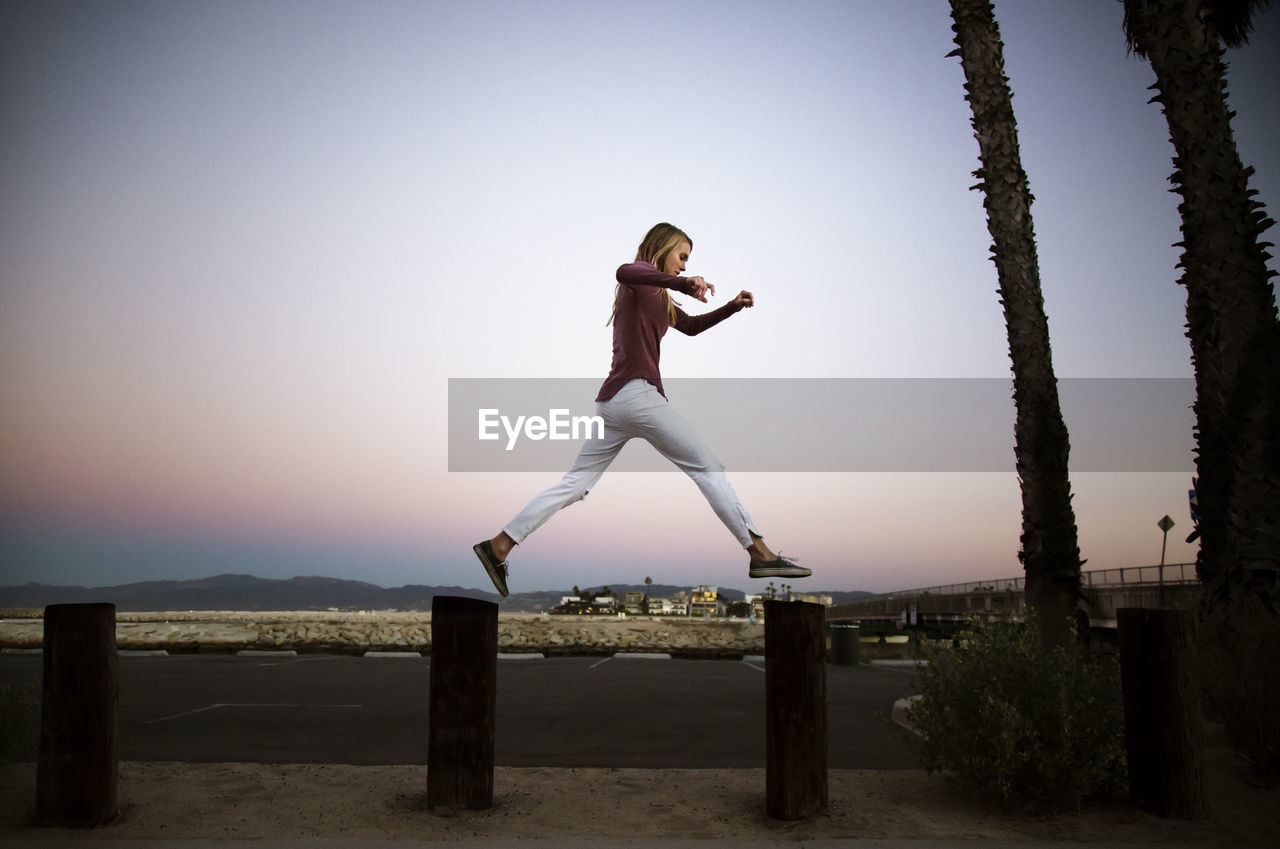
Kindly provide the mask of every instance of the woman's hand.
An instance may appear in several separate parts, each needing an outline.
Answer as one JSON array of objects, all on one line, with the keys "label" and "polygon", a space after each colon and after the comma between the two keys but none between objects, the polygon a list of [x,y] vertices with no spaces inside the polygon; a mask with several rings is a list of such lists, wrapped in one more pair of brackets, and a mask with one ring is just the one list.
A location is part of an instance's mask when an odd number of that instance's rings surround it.
[{"label": "woman's hand", "polygon": [[714,285],[709,283],[699,276],[687,278],[689,282],[689,294],[696,298],[703,303],[707,303],[707,295],[714,295],[715,291]]},{"label": "woman's hand", "polygon": [[734,299],[733,303],[740,308],[749,308],[754,306],[754,299],[752,293],[746,290],[742,290]]}]

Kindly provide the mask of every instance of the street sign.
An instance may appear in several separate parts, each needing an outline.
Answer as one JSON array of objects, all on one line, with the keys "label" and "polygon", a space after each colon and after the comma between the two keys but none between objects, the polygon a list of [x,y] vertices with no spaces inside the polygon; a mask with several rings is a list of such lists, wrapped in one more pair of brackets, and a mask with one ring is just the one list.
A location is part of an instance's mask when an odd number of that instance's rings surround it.
[{"label": "street sign", "polygon": [[1168,532],[1175,524],[1169,515],[1165,515],[1157,524],[1163,533],[1159,575],[1161,604],[1163,602],[1163,571],[1165,560]]}]

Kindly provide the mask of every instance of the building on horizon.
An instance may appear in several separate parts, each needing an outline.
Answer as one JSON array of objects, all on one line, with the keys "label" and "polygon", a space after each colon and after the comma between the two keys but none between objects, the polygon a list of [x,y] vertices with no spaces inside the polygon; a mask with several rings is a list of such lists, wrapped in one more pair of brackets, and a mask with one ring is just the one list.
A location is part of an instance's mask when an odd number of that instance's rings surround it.
[{"label": "building on horizon", "polygon": [[618,610],[617,599],[611,595],[606,596],[598,596],[593,598],[580,596],[563,596],[559,604],[553,608],[549,612],[556,615],[615,615]]},{"label": "building on horizon", "polygon": [[646,593],[639,591],[627,591],[625,595],[623,610],[629,615],[642,615],[647,612]]},{"label": "building on horizon", "polygon": [[720,617],[725,615],[725,606],[719,595],[717,586],[702,585],[691,591],[690,596],[690,616],[703,616]]},{"label": "building on horizon", "polygon": [[690,612],[688,592],[679,591],[668,597],[648,597],[646,601],[646,610],[649,615],[660,616],[688,616]]}]

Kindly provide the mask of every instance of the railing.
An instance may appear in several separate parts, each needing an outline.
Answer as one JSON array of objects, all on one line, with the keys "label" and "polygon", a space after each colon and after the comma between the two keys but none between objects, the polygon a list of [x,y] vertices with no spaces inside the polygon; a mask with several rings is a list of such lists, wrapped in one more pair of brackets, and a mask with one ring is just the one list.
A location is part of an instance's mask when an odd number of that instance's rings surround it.
[{"label": "railing", "polygon": [[1194,563],[1179,563],[1175,564],[1156,565],[1087,571],[1082,573],[1082,585],[1089,587],[1106,587],[1166,584],[1192,584],[1198,582]]},{"label": "railing", "polygon": [[[1081,575],[1082,586],[1097,588],[1166,584],[1189,584],[1197,582],[1194,562],[1085,571]],[[959,595],[988,592],[1021,592],[1024,588],[1025,577],[1020,577],[961,583],[898,591],[861,598],[854,603],[861,603],[899,598],[916,598],[922,596]]]}]

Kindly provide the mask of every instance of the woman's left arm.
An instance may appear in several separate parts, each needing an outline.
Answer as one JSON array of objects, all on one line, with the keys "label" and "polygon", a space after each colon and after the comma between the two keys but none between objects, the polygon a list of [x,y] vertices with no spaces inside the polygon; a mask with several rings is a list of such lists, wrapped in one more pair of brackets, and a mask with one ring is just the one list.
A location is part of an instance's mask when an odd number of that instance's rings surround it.
[{"label": "woman's left arm", "polygon": [[750,292],[743,290],[738,296],[716,309],[709,312],[691,316],[676,306],[676,321],[674,325],[675,329],[689,336],[694,336],[710,328],[743,309],[754,306],[754,299]]}]

